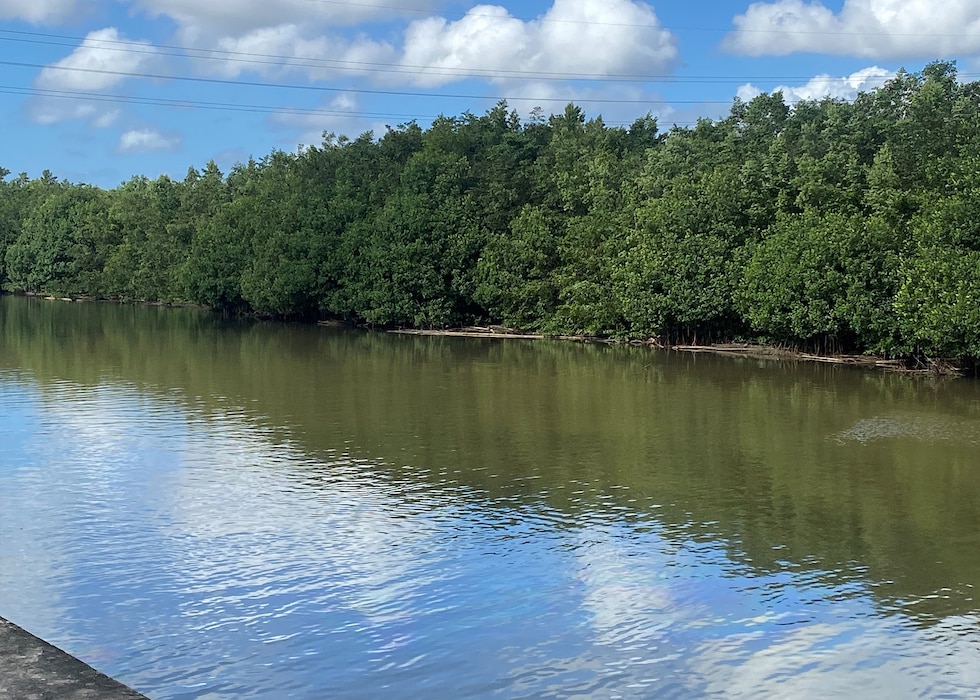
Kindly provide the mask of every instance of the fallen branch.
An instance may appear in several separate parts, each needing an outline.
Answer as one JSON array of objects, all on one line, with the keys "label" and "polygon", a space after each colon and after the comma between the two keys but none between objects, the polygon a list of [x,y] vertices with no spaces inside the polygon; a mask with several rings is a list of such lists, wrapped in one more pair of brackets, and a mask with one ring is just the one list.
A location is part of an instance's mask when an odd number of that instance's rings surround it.
[{"label": "fallen branch", "polygon": [[491,327],[485,328],[470,327],[465,329],[449,330],[434,330],[400,329],[391,330],[390,333],[411,335],[453,337],[476,337],[502,339],[543,339],[548,336],[540,334],[531,334],[515,332],[502,332],[495,330]]}]

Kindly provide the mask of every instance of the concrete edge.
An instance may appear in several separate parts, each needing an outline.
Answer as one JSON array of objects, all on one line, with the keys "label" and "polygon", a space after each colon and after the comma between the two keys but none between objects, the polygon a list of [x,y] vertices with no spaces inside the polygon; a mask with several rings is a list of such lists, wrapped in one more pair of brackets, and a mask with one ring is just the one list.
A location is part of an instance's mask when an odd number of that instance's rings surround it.
[{"label": "concrete edge", "polygon": [[145,696],[102,673],[75,657],[43,640],[0,616],[0,699],[24,700],[148,700]]}]

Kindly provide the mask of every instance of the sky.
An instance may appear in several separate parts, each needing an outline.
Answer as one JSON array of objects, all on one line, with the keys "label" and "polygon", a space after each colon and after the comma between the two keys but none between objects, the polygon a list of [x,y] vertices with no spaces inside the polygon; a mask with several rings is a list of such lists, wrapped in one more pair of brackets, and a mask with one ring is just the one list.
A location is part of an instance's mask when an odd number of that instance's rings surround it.
[{"label": "sky", "polygon": [[356,137],[369,130],[380,138],[388,128],[414,120],[425,128],[437,115],[483,114],[502,98],[525,119],[538,106],[548,115],[575,101],[590,118],[601,116],[607,125],[627,125],[649,112],[664,130],[727,114],[733,100],[781,89],[787,102],[828,97],[847,100],[882,84],[899,69],[918,71],[931,60],[956,60],[961,81],[980,80],[980,0],[766,0],[758,3],[741,0],[510,0],[486,4],[453,0],[0,0],[0,168],[37,177],[46,168],[62,179],[113,188],[134,175],[184,177],[188,169],[214,160],[224,172],[238,162],[321,143],[325,132]]}]

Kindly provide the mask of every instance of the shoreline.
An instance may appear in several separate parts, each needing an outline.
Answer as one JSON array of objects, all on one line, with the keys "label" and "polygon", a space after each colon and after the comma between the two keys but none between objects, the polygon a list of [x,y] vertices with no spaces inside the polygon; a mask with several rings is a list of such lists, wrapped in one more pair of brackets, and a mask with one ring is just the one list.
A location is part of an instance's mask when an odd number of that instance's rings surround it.
[{"label": "shoreline", "polygon": [[694,344],[668,344],[656,338],[645,340],[628,340],[580,335],[557,335],[526,333],[519,330],[498,326],[482,327],[465,327],[443,330],[393,329],[386,331],[395,334],[440,337],[465,337],[474,338],[539,340],[543,339],[562,340],[586,343],[643,347],[679,352],[782,361],[811,362],[874,369],[913,376],[950,377],[961,378],[969,376],[965,369],[956,366],[948,358],[929,359],[924,363],[918,358],[888,358],[883,356],[854,354],[822,355],[791,348],[750,342],[727,342],[702,345]]},{"label": "shoreline", "polygon": [[80,294],[61,296],[23,291],[16,291],[0,290],[0,295],[20,296],[47,301],[58,301],[66,303],[100,303],[127,304],[166,308],[195,308],[205,310],[211,310],[208,306],[186,302],[173,302],[138,300],[133,300],[118,298],[112,298]]},{"label": "shoreline", "polygon": [[[561,340],[593,344],[626,345],[697,354],[713,354],[723,356],[782,361],[811,362],[865,368],[910,376],[931,377],[968,378],[972,375],[968,369],[958,366],[953,358],[890,358],[878,355],[848,354],[822,355],[788,347],[743,341],[734,341],[705,344],[671,344],[654,337],[644,340],[630,340],[596,336],[531,333],[501,325],[467,326],[445,329],[386,328],[349,323],[341,320],[329,319],[314,321],[300,321],[300,323],[325,327],[353,327],[403,335],[500,339],[507,340]],[[113,299],[88,295],[58,296],[32,292],[0,290],[0,295],[5,294],[66,303],[97,302],[171,308],[190,308],[214,311],[210,307],[189,303]],[[245,314],[244,316],[262,320],[274,320],[266,317]]]}]

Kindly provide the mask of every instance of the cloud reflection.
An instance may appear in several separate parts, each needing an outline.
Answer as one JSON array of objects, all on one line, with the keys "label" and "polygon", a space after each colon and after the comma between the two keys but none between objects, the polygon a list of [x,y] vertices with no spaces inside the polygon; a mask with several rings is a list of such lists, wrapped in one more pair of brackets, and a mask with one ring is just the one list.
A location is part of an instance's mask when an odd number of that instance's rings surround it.
[{"label": "cloud reflection", "polygon": [[80,638],[84,649],[103,655],[105,669],[155,696],[272,697],[370,696],[384,686],[404,696],[480,697],[547,696],[620,697],[784,697],[961,695],[980,685],[978,617],[947,617],[925,630],[900,613],[882,614],[862,581],[839,572],[751,571],[730,554],[735,544],[711,533],[709,525],[671,526],[646,513],[630,514],[599,499],[586,509],[561,512],[528,494],[510,500],[447,481],[413,477],[412,468],[353,458],[342,450],[312,456],[232,405],[203,416],[123,385],[93,389],[67,384],[40,390],[26,381],[4,381],[0,386],[0,407],[21,417],[7,424],[1,512],[2,602],[56,635]]}]

